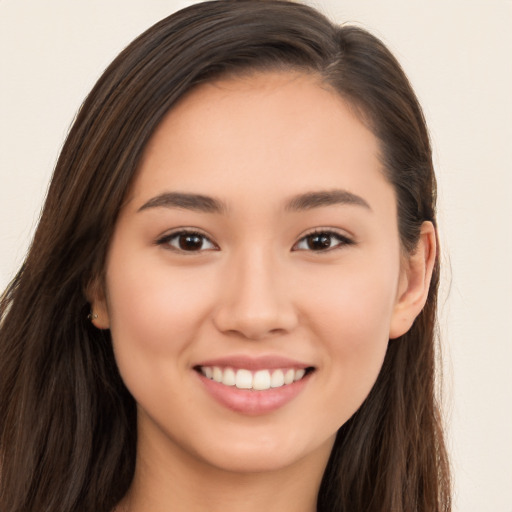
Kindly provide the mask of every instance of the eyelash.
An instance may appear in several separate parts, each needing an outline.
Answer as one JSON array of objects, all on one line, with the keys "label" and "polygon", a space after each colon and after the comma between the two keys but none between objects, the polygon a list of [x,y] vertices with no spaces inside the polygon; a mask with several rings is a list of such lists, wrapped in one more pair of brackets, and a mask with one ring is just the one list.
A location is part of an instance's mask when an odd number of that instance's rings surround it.
[{"label": "eyelash", "polygon": [[[309,233],[304,236],[293,246],[292,250],[302,250],[314,252],[319,253],[323,253],[342,248],[345,246],[354,245],[355,241],[335,231],[328,229],[324,229],[318,228],[313,231]],[[299,244],[303,243],[307,243],[307,240],[316,236],[322,236],[329,239],[331,244],[333,239],[337,240],[338,243],[336,245],[323,248],[316,250],[310,248],[298,248]]]},{"label": "eyelash", "polygon": [[[156,241],[156,245],[166,245],[172,250],[184,253],[198,253],[207,250],[219,250],[219,247],[213,242],[202,232],[195,230],[182,229],[182,230],[165,235]],[[292,248],[293,251],[307,251],[321,253],[327,252],[347,246],[356,244],[353,240],[335,231],[327,229],[315,229],[314,231],[307,234],[300,239]],[[187,249],[177,246],[173,246],[171,242],[175,240],[179,242],[179,237],[196,237],[201,239],[201,246],[206,242],[213,246],[206,249],[200,247],[196,249]],[[312,249],[307,240],[311,240],[314,236],[318,237],[322,236],[324,239],[328,239],[330,246],[317,249]],[[309,244],[307,248],[303,248],[298,247],[303,243]],[[333,240],[337,240],[337,244],[333,246],[331,245]]]},{"label": "eyelash", "polygon": [[[199,231],[195,230],[182,229],[182,230],[170,233],[165,235],[156,241],[156,245],[166,245],[172,250],[183,253],[195,253],[201,252],[205,250],[218,250],[218,246],[213,242],[203,233]],[[178,247],[172,245],[170,241],[177,240],[179,244],[179,237],[197,237],[202,240],[201,245],[206,241],[212,245],[212,248],[204,249],[199,248],[199,249],[188,250],[178,246]]]}]

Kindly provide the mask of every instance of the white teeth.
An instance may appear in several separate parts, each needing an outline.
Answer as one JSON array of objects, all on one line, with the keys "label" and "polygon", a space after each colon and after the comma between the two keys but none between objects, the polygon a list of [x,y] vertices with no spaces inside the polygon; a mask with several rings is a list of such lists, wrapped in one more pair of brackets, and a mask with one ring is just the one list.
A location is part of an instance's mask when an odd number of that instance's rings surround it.
[{"label": "white teeth", "polygon": [[253,373],[246,369],[241,369],[235,370],[231,368],[209,367],[204,366],[200,368],[202,374],[207,378],[227,386],[235,386],[240,389],[261,391],[273,388],[277,388],[288,385],[301,379],[305,376],[306,372],[304,368],[298,369],[288,368],[290,369],[263,370],[259,370]]},{"label": "white teeth", "polygon": [[264,390],[269,389],[271,385],[271,381],[270,372],[267,370],[260,370],[255,373],[253,377],[253,381],[252,385],[253,389],[258,390]]},{"label": "white teeth", "polygon": [[288,369],[284,375],[284,383],[286,384],[290,384],[293,382],[294,382],[295,371],[292,369]]},{"label": "white teeth", "polygon": [[217,382],[222,382],[223,373],[220,367],[213,367],[213,380]]},{"label": "white teeth", "polygon": [[223,373],[222,383],[225,385],[230,386],[235,386],[236,382],[236,375],[233,369],[229,368],[226,368]]},{"label": "white teeth", "polygon": [[241,369],[236,372],[236,382],[235,384],[237,388],[242,389],[252,389],[253,379],[252,374],[249,370]]},{"label": "white teeth", "polygon": [[295,371],[294,380],[295,381],[297,381],[303,378],[305,374],[305,369],[300,369]]},{"label": "white teeth", "polygon": [[284,374],[282,370],[278,369],[279,370],[275,370],[272,374],[271,381],[271,387],[274,388],[280,387],[284,385]]}]

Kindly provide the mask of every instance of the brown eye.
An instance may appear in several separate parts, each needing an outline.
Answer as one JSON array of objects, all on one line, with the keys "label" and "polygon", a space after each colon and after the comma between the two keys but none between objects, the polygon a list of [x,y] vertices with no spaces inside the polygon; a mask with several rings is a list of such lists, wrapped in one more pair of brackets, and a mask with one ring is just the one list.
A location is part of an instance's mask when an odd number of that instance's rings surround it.
[{"label": "brown eye", "polygon": [[308,247],[311,250],[323,250],[327,249],[331,246],[332,240],[332,236],[325,234],[314,234],[306,238]]},{"label": "brown eye", "polygon": [[304,237],[294,246],[293,250],[303,250],[317,252],[327,251],[333,249],[353,244],[354,242],[348,238],[336,232],[328,231],[319,231],[310,234]]},{"label": "brown eye", "polygon": [[201,249],[203,244],[203,239],[200,235],[192,234],[183,234],[178,236],[178,245],[180,249],[188,251],[196,251]]},{"label": "brown eye", "polygon": [[157,244],[167,246],[174,250],[185,252],[198,252],[206,250],[215,250],[219,248],[207,237],[201,233],[185,231],[181,231],[173,234],[167,235],[157,241]]}]

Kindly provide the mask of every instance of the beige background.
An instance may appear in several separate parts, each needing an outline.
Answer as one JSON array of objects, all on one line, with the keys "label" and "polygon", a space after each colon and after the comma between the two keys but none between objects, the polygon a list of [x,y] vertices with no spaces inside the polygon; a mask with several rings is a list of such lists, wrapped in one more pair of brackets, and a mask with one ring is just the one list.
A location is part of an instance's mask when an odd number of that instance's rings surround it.
[{"label": "beige background", "polygon": [[[340,22],[357,22],[381,37],[396,54],[410,77],[423,104],[432,134],[440,191],[440,230],[445,271],[441,312],[448,402],[449,437],[455,477],[456,512],[512,512],[512,83],[512,4],[511,0],[318,0],[315,4]],[[137,34],[172,11],[194,2],[170,0],[0,0],[0,288],[4,288],[21,262],[34,229],[49,178],[60,147],[77,108],[105,66]]]}]

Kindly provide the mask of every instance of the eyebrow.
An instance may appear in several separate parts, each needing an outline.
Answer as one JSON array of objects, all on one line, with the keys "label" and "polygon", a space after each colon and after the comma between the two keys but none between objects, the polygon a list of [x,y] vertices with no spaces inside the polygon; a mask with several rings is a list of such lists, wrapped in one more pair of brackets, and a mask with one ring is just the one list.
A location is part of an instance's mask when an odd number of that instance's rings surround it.
[{"label": "eyebrow", "polygon": [[[227,209],[225,203],[212,197],[199,194],[176,192],[166,192],[152,198],[142,205],[138,210],[139,212],[147,209],[163,207],[168,208],[175,208],[195,211],[205,213],[224,213]],[[345,190],[336,189],[334,190],[309,192],[295,196],[286,202],[285,207],[285,211],[293,211],[297,212],[311,209],[336,205],[354,205],[363,207],[371,211],[371,208],[367,201],[357,195]]]},{"label": "eyebrow", "polygon": [[148,209],[162,207],[183,209],[206,213],[223,213],[226,209],[226,205],[221,201],[205,195],[177,192],[167,192],[154,197],[141,206],[138,210],[139,212]]},{"label": "eyebrow", "polygon": [[371,211],[372,210],[368,202],[361,197],[346,190],[336,189],[324,191],[310,192],[293,197],[285,204],[285,209],[289,211],[301,211],[310,209],[335,205],[354,205],[363,207]]}]

